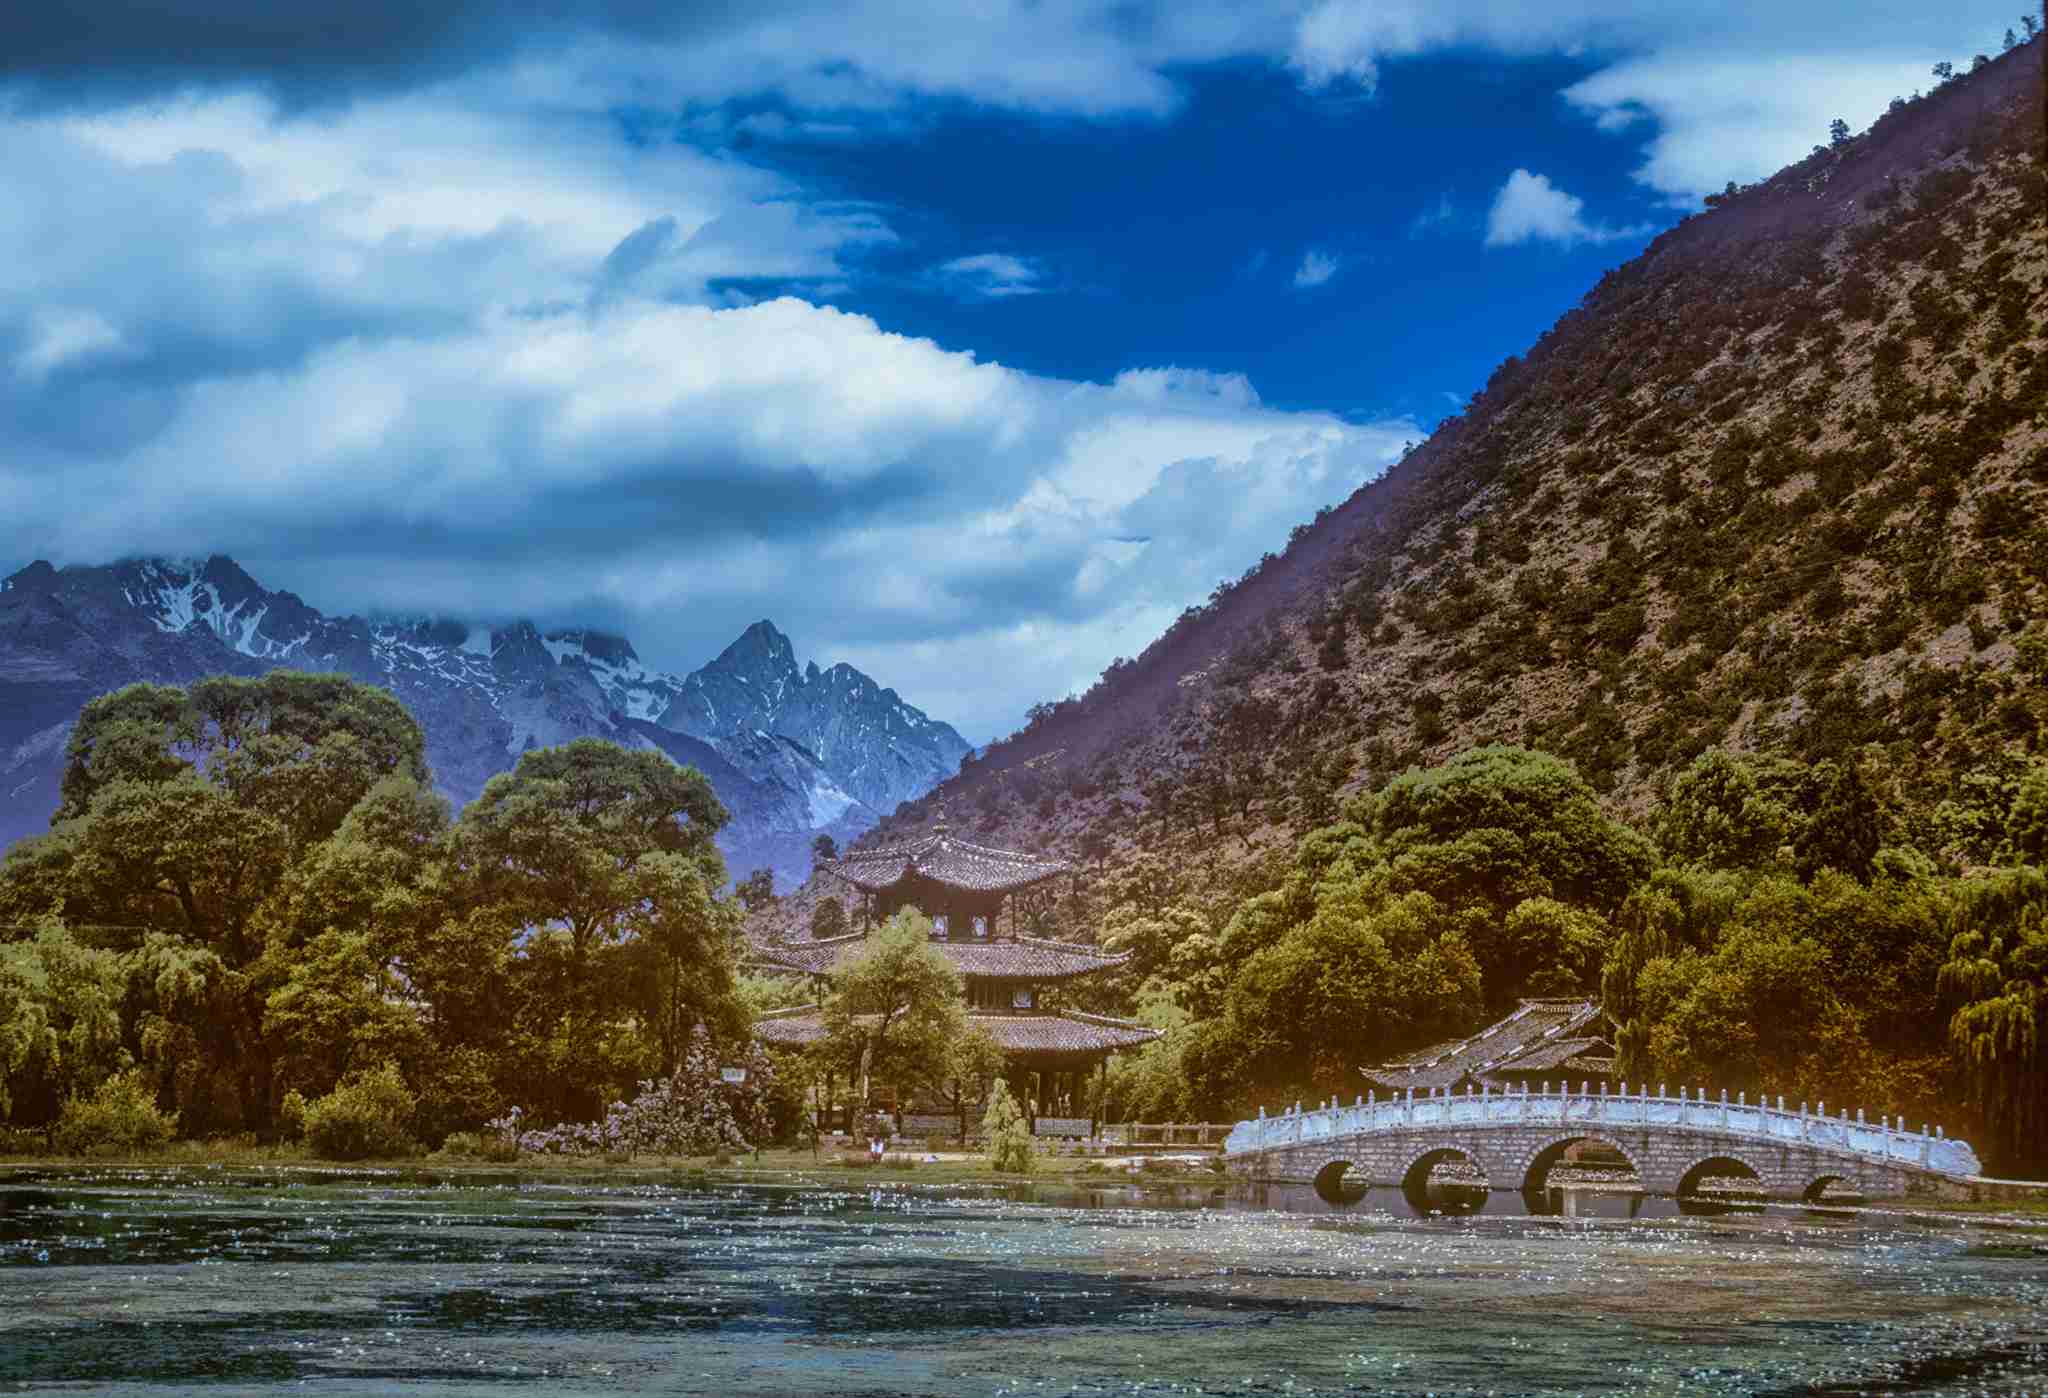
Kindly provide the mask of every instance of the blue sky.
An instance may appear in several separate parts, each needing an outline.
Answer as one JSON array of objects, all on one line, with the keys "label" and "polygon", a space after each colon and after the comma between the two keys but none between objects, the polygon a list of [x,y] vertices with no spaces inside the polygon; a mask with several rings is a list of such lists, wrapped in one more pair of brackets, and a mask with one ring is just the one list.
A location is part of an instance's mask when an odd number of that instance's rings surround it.
[{"label": "blue sky", "polygon": [[1314,513],[1371,478],[1613,267],[1727,181],[1759,178],[1818,143],[1837,114],[1860,129],[1940,61],[1996,49],[2014,2],[1657,5],[1604,0],[1286,0],[1282,3],[675,4],[585,0],[516,21],[468,0],[10,6],[0,23],[0,558],[92,563],[135,552],[225,553],[323,607],[593,623],[626,631],[649,661],[688,669],[761,615],[788,629],[805,658],[851,661],[980,741],[1009,729],[1029,703],[1077,689]]}]

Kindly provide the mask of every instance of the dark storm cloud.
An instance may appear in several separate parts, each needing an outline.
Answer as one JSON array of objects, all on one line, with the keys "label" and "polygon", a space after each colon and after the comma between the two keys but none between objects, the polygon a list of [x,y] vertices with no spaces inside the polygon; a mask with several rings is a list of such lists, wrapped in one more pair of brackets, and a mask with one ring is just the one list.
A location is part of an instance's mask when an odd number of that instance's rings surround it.
[{"label": "dark storm cloud", "polygon": [[490,3],[478,0],[111,0],[100,3],[36,3],[0,5],[0,81],[18,80],[43,102],[59,103],[155,86],[187,87],[197,83],[255,83],[293,104],[315,104],[356,92],[400,89],[529,52],[541,52],[578,33],[610,34],[625,39],[683,39],[713,35],[761,12],[760,5],[733,3],[662,3],[658,0],[571,0],[567,3]]}]

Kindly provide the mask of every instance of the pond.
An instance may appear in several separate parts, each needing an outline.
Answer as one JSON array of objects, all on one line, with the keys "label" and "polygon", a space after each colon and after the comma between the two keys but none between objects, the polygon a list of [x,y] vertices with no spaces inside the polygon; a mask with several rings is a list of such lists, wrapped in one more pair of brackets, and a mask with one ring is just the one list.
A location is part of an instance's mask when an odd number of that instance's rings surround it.
[{"label": "pond", "polygon": [[1306,1189],[1229,1190],[1218,1186],[860,1187],[670,1184],[475,1173],[115,1169],[0,1172],[0,1390],[269,1392],[281,1384],[334,1392],[1005,1394],[2012,1392],[2048,1387],[2048,1235],[1845,1211],[1737,1210],[1702,1216],[1631,1194],[1588,1197],[1574,1217],[1528,1213],[1553,1205],[1499,1194],[1465,1216],[1417,1216],[1397,1194],[1332,1204]]}]

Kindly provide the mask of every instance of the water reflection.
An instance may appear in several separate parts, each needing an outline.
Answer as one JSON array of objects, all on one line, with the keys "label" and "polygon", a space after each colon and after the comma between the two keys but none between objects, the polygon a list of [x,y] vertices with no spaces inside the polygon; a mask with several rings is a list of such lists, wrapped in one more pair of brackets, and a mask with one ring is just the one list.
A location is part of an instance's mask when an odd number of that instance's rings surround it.
[{"label": "water reflection", "polygon": [[1793,1208],[1670,1200],[1617,1189],[1486,1190],[1433,1180],[1419,1201],[1400,1188],[1235,1187],[1215,1179],[1073,1181],[1009,1188],[708,1187],[677,1182],[548,1182],[504,1174],[112,1171],[0,1175],[0,1385],[131,1385],[257,1392],[288,1381],[346,1391],[376,1387],[754,1393],[1254,1392],[1691,1390],[1729,1393],[1914,1382],[2012,1391],[2048,1381],[2048,1258],[1977,1229],[1913,1230],[1862,1215],[1830,1219]]}]

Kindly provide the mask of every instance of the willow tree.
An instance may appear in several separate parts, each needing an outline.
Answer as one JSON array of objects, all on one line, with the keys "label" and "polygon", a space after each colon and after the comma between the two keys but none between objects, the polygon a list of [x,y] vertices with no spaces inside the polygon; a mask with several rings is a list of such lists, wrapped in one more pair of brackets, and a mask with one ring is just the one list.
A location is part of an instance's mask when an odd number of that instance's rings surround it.
[{"label": "willow tree", "polygon": [[1985,1115],[2000,1155],[2030,1163],[2048,1155],[2048,1018],[2048,873],[2038,868],[2020,868],[1989,879],[1972,882],[1961,890],[1948,962],[1940,971],[1940,990],[1956,1003],[1948,1028],[1973,1102]]},{"label": "willow tree", "polygon": [[359,800],[388,776],[425,782],[424,736],[402,705],[387,692],[345,677],[279,671],[254,679],[215,677],[184,686],[136,685],[89,701],[72,732],[51,833],[18,845],[0,866],[0,908],[10,920],[55,917],[126,947],[126,1047],[141,1057],[190,1130],[266,1129],[278,1097],[273,1044],[263,1031],[267,990],[256,968],[265,946],[264,910],[306,851],[333,835]]}]

